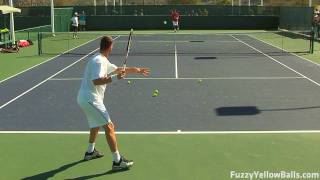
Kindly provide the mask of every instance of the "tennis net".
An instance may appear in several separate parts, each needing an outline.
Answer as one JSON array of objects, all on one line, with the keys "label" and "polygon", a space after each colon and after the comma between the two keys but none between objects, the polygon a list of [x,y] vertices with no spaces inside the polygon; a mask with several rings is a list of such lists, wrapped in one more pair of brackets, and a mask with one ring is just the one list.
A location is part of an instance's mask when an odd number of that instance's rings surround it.
[{"label": "tennis net", "polygon": [[16,39],[19,40],[29,40],[27,39],[35,41],[38,40],[38,32],[50,32],[51,30],[51,25],[42,25],[44,26],[39,26],[25,29],[17,30],[16,33]]},{"label": "tennis net", "polygon": [[[262,48],[264,53],[283,54],[289,53],[306,54],[311,52],[313,39],[309,32],[298,32],[281,30],[281,31],[238,32],[197,33],[164,33],[142,34],[136,33],[133,37],[133,41],[130,56],[161,56],[168,55],[170,56],[175,54],[175,46],[178,48],[178,54],[185,55],[185,56],[199,54],[212,54],[229,56],[250,55],[262,54],[258,51],[254,50],[254,48],[258,49]],[[80,45],[93,40],[95,48],[99,48],[99,38],[107,34],[104,32],[85,32],[81,33],[78,33],[78,38],[73,38],[73,33],[57,33],[53,37],[51,33],[41,33],[39,39],[39,54],[76,54],[85,55],[84,51],[78,50],[73,50],[73,48],[78,47],[81,49]],[[112,55],[124,55],[127,42],[127,34],[119,37],[115,40],[115,44]]]}]

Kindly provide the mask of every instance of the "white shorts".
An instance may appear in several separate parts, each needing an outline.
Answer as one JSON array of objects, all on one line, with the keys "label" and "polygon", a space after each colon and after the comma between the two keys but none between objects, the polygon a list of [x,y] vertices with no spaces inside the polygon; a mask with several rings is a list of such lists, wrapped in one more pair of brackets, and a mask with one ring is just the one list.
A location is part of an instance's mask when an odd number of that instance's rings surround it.
[{"label": "white shorts", "polygon": [[101,102],[102,103],[96,102],[89,102],[80,98],[77,99],[79,105],[84,113],[85,113],[88,123],[89,127],[91,128],[100,127],[105,125],[111,123],[111,120],[109,114],[106,109],[104,104]]},{"label": "white shorts", "polygon": [[178,21],[172,21],[173,25],[174,26],[178,26]]}]

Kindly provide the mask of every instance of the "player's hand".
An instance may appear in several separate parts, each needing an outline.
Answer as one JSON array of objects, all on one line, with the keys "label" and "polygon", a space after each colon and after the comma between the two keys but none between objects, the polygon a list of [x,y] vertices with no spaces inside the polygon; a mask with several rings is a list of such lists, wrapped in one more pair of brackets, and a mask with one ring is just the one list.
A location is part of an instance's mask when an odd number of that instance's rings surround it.
[{"label": "player's hand", "polygon": [[124,78],[126,75],[125,71],[124,70],[119,72],[118,71],[117,77],[119,80]]},{"label": "player's hand", "polygon": [[150,72],[150,68],[139,68],[139,73],[146,77],[147,76],[148,76]]}]

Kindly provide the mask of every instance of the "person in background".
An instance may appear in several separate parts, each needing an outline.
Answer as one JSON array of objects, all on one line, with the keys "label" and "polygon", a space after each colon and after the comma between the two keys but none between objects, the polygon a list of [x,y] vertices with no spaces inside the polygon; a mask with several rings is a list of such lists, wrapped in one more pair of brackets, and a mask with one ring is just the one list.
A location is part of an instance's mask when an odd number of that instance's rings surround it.
[{"label": "person in background", "polygon": [[136,10],[135,9],[133,15],[136,16],[138,16],[138,11]]},{"label": "person in background", "polygon": [[209,13],[207,9],[205,8],[203,11],[203,15],[206,16],[208,16]]},{"label": "person in background", "polygon": [[316,38],[320,37],[319,36],[320,26],[319,28],[320,24],[320,11],[317,9],[315,9],[314,13],[313,22],[312,20],[313,29],[315,37]]},{"label": "person in background", "polygon": [[86,29],[86,16],[84,11],[83,10],[79,17],[79,21],[80,29],[81,31],[85,31]]},{"label": "person in background", "polygon": [[138,15],[143,16],[144,16],[144,12],[143,9],[140,9],[140,14]]},{"label": "person in background", "polygon": [[179,30],[179,23],[180,15],[177,10],[173,10],[171,13],[171,17],[174,31],[177,32],[175,31]]},{"label": "person in background", "polygon": [[78,14],[79,13],[75,12],[73,17],[71,19],[72,23],[72,27],[71,25],[73,33],[73,37],[74,39],[78,37],[77,35],[79,23]]}]

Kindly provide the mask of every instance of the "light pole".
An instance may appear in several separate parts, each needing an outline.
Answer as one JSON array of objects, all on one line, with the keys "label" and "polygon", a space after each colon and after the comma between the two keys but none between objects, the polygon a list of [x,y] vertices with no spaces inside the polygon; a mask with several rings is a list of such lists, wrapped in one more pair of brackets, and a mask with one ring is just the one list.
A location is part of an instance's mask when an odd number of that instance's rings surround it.
[{"label": "light pole", "polygon": [[[14,19],[13,12],[11,12],[10,15],[10,33],[12,42],[15,43],[16,39],[15,36]],[[9,0],[9,4],[12,8],[13,6],[13,1],[11,0]]]},{"label": "light pole", "polygon": [[51,10],[51,27],[52,35],[55,36],[55,20],[54,5],[54,0],[51,0],[51,6],[50,4]]}]

